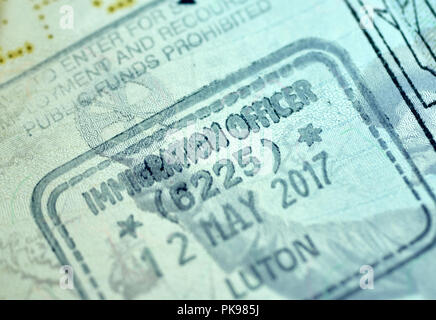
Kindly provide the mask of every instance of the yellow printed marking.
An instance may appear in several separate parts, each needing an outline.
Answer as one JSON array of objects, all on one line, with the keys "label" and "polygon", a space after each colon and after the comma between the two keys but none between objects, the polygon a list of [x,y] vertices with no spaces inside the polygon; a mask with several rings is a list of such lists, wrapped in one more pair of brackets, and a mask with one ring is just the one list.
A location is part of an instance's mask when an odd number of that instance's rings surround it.
[{"label": "yellow printed marking", "polygon": [[112,13],[120,9],[126,8],[131,6],[135,4],[136,0],[119,0],[114,2],[107,7],[107,11],[110,13]]},{"label": "yellow printed marking", "polygon": [[27,53],[32,53],[34,48],[32,44],[28,42],[25,42],[25,49]]},{"label": "yellow printed marking", "polygon": [[102,3],[102,1],[100,0],[94,0],[93,2],[92,0],[92,5],[96,7],[101,7]]},{"label": "yellow printed marking", "polygon": [[[7,51],[6,56],[2,54],[0,54],[0,65],[6,64],[7,60],[10,60],[24,56],[25,54],[29,54],[33,52],[34,47],[32,43],[28,42],[25,42],[23,47],[19,47],[14,50],[11,50]],[[0,47],[0,52],[2,51]]]},{"label": "yellow printed marking", "polygon": [[[46,35],[46,39],[51,40],[58,35],[52,31],[51,24],[52,18],[46,11],[47,7],[51,6],[58,2],[58,0],[28,0],[27,5],[35,14],[35,18],[40,22],[40,26]],[[31,54],[35,52],[35,48],[34,44],[27,40],[24,44],[14,48],[2,48],[0,45],[0,67],[10,60],[12,60]],[[102,9],[108,13],[114,13],[133,6],[138,2],[135,0],[91,0],[87,3],[93,7]],[[11,21],[5,18],[0,18],[0,27],[5,26],[5,29],[11,25]],[[8,0],[0,0],[0,3],[8,2]],[[56,17],[53,21],[58,21]]]}]

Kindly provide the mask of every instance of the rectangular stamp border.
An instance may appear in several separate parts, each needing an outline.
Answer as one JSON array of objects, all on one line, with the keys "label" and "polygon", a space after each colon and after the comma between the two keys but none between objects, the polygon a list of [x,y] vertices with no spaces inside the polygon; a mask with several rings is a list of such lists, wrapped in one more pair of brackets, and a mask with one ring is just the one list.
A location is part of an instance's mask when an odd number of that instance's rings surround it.
[{"label": "rectangular stamp border", "polygon": [[[233,73],[221,80],[217,80],[186,97],[163,111],[173,108],[178,111],[184,110],[236,84],[250,76],[256,75],[264,69],[274,65],[295,54],[304,51],[308,53],[295,59],[299,65],[314,62],[322,62],[332,72],[366,125],[400,175],[418,202],[422,200],[387,147],[386,143],[379,135],[369,116],[363,109],[350,87],[338,70],[338,60],[345,69],[353,82],[387,132],[398,149],[408,163],[432,201],[436,204],[436,198],[432,191],[413,162],[387,118],[378,107],[374,97],[367,87],[346,51],[335,44],[331,42],[316,38],[309,38],[296,41]],[[42,209],[42,197],[47,187],[52,181],[90,159],[98,156],[94,150],[90,150],[48,173],[35,187],[32,195],[31,206],[31,211],[36,223],[42,232],[61,264],[69,264],[61,247],[45,221]],[[431,248],[436,242],[435,229],[432,223],[431,214],[424,203],[420,203],[427,222],[426,228],[414,240],[399,247],[397,251],[388,253],[379,260],[373,263],[373,267],[382,265],[404,251],[430,237],[430,241],[406,258],[401,258],[399,262],[382,273],[378,274],[376,278],[381,277],[387,274]],[[56,201],[60,194],[69,188],[68,182],[64,182],[53,189],[49,196],[47,206],[49,218],[53,220],[54,225],[60,227],[61,234],[65,241],[74,243],[56,213]],[[142,132],[160,115],[158,113],[102,144],[105,149]],[[340,293],[340,297],[345,298],[360,288],[350,289],[346,287],[350,280],[360,276],[360,272],[358,271],[352,275],[316,294],[311,298],[316,299],[331,295],[343,287],[346,291]],[[88,298],[88,294],[84,290],[76,276],[75,279],[76,288],[82,298]],[[94,278],[90,275],[89,280],[100,298],[104,298],[104,294],[99,290]]]}]

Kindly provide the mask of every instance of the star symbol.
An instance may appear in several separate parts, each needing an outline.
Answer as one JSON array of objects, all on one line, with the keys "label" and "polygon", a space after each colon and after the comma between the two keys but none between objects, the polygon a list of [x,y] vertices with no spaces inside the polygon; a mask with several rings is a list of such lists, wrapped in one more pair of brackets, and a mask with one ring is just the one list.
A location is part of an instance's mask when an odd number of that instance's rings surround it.
[{"label": "star symbol", "polygon": [[143,225],[142,223],[134,221],[134,219],[133,215],[130,215],[127,219],[126,221],[119,221],[117,222],[118,226],[120,226],[122,230],[120,232],[120,237],[122,237],[127,234],[129,234],[133,237],[135,238],[137,237],[136,232],[136,228],[137,228]]},{"label": "star symbol", "polygon": [[318,135],[322,132],[322,128],[314,128],[312,124],[313,123],[310,123],[304,128],[297,129],[300,135],[298,142],[303,143],[301,142],[306,142],[309,147],[315,142],[321,142],[322,140],[320,136]]}]

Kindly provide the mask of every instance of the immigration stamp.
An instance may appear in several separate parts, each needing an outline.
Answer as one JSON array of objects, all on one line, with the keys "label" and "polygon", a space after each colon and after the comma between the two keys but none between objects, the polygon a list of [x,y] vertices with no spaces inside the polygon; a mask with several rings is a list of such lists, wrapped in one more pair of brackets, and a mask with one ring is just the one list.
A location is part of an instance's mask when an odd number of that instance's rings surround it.
[{"label": "immigration stamp", "polygon": [[[367,264],[373,268],[376,279],[388,274],[428,250],[435,242],[434,214],[435,196],[416,167],[346,51],[334,43],[316,38],[308,38],[296,41],[206,86],[97,146],[111,157],[103,157],[93,149],[48,173],[34,188],[31,207],[35,221],[62,265],[72,265],[75,271],[75,287],[81,298],[236,298],[269,296],[279,298],[345,298],[360,289],[360,267]],[[123,261],[127,261],[133,271],[128,276],[124,275]],[[73,217],[78,218],[67,226],[62,222]],[[166,126],[156,127],[164,115]],[[127,165],[116,159],[130,159]],[[119,248],[129,248],[120,255]]]}]

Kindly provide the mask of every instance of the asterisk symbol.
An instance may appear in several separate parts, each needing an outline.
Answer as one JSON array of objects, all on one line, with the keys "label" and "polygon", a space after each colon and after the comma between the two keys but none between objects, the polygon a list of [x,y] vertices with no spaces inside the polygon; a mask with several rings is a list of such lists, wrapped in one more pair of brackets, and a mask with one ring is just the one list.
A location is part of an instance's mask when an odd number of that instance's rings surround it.
[{"label": "asterisk symbol", "polygon": [[135,238],[137,237],[136,232],[136,228],[137,228],[143,225],[142,223],[135,221],[133,215],[130,215],[127,219],[126,221],[119,221],[117,222],[118,226],[120,226],[122,230],[120,232],[120,237],[122,237],[127,234],[129,234],[133,237]]},{"label": "asterisk symbol", "polygon": [[298,142],[303,143],[301,142],[306,142],[309,147],[315,142],[321,142],[322,140],[320,136],[318,135],[322,132],[322,128],[314,128],[312,124],[313,123],[310,123],[304,128],[297,129],[300,135]]}]

